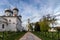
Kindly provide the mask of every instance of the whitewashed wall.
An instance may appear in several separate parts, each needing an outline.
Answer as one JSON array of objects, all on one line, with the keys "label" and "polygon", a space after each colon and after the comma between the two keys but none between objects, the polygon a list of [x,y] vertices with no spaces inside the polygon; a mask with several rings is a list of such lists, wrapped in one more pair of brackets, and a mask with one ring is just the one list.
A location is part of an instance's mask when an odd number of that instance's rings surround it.
[{"label": "whitewashed wall", "polygon": [[[0,18],[0,31],[4,31],[6,28],[6,22],[5,24],[6,20],[4,20],[1,16]],[[3,23],[4,25],[4,30],[2,27]]]},{"label": "whitewashed wall", "polygon": [[[10,31],[17,31],[16,27],[17,21],[16,22],[16,17],[4,17],[8,20],[8,25],[6,29]],[[10,23],[9,21],[10,19],[11,21]]]},{"label": "whitewashed wall", "polygon": [[17,20],[17,29],[20,31],[22,31],[22,23],[18,18]]},{"label": "whitewashed wall", "polygon": [[[7,26],[6,23],[1,22],[0,25],[0,31],[5,31]],[[2,26],[4,23],[4,28],[2,28]]]},{"label": "whitewashed wall", "polygon": [[[8,23],[8,26],[6,23],[0,22],[0,31],[4,31],[2,30],[7,31],[17,31],[17,29],[20,31],[22,31],[22,22],[16,17],[3,17],[8,20],[7,21],[1,18],[0,21],[3,21]],[[4,24],[4,29],[2,29],[2,24]],[[9,20],[10,20],[10,21],[9,22]]]}]

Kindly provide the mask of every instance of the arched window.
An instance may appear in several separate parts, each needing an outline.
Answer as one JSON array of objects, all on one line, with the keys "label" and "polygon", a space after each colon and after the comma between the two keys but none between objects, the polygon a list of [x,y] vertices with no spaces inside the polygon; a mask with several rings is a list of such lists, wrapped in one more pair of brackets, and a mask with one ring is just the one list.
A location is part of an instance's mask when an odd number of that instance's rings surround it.
[{"label": "arched window", "polygon": [[10,18],[9,21],[10,22],[11,22]]},{"label": "arched window", "polygon": [[2,28],[4,29],[4,24],[2,24]]}]

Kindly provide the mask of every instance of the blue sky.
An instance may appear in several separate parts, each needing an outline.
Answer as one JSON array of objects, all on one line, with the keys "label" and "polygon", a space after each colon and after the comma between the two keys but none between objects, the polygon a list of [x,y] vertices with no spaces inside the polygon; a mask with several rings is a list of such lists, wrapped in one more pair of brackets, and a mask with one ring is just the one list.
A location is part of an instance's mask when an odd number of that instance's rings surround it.
[{"label": "blue sky", "polygon": [[[30,18],[32,23],[33,22],[39,21],[40,18],[44,15],[50,14],[55,15],[60,14],[60,0],[0,0],[0,15],[4,15],[4,10],[8,8],[14,9],[12,8],[17,7],[19,10],[19,16],[21,14],[22,15],[22,19],[24,22],[25,25],[26,21],[24,21],[24,20],[28,20],[26,19]],[[56,17],[59,18],[60,18],[60,17]],[[60,22],[59,20],[58,22]]]}]

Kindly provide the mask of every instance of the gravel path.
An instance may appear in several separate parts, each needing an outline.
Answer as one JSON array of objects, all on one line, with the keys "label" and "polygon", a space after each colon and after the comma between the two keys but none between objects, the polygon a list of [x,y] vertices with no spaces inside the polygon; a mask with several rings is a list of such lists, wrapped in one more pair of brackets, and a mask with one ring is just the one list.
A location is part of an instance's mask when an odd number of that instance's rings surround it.
[{"label": "gravel path", "polygon": [[23,37],[18,40],[42,40],[30,32],[27,32]]}]

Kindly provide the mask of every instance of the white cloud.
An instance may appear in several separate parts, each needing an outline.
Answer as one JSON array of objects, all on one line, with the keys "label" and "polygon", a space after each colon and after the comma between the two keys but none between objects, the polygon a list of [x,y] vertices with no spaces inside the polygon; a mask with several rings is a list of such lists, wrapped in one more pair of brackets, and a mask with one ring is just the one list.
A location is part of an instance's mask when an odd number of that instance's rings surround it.
[{"label": "white cloud", "polygon": [[[54,14],[54,15],[57,15],[60,14],[60,2],[58,0],[32,0],[32,1],[34,1],[33,3],[29,4],[25,2],[22,1],[20,1],[20,3],[18,5],[19,10],[21,10],[21,15],[22,15],[22,21],[24,21],[25,20],[24,24],[26,24],[27,22],[26,20],[29,18],[32,20],[31,22],[35,22],[38,21],[43,15],[47,15],[47,14]],[[10,4],[8,0],[0,1],[0,5],[7,5],[10,6],[12,9],[14,6],[11,3]],[[23,9],[22,11],[21,9]],[[22,8],[20,9],[20,8]],[[32,19],[33,18],[33,20]],[[31,0],[30,0],[31,1]],[[1,9],[2,10],[2,9]],[[2,12],[1,12],[2,13]],[[20,12],[19,13],[20,13]],[[60,18],[60,17],[59,18]]]},{"label": "white cloud", "polygon": [[[41,3],[41,0],[34,0],[35,3],[29,5],[25,3],[21,2],[23,3],[21,4],[24,10],[22,13],[23,17],[23,19],[26,19],[26,13],[27,15],[31,14],[33,15],[28,16],[27,19],[30,18],[30,19],[35,16],[37,16],[31,21],[35,21],[35,22],[41,18],[39,17],[43,17],[41,16],[48,14],[53,14],[51,13],[55,14],[53,13],[55,10],[53,8],[56,2],[56,0],[54,3],[54,0],[52,1],[53,0],[48,0],[46,4],[45,5],[42,1]],[[35,4],[39,4],[40,8],[39,6],[39,9],[35,9],[37,8],[33,6]]]}]

